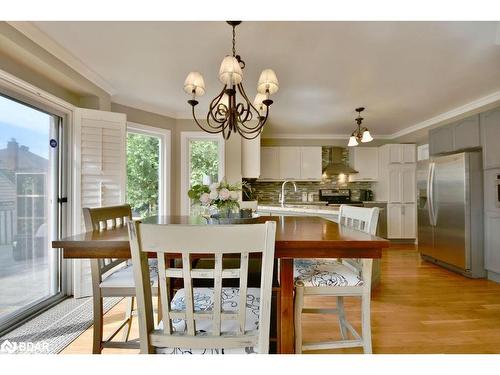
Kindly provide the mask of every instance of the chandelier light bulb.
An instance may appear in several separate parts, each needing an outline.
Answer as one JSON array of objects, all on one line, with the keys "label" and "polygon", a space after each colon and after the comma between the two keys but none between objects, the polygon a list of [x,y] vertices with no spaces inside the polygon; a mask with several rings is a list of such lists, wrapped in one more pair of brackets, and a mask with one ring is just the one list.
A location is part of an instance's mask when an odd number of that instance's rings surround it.
[{"label": "chandelier light bulb", "polygon": [[354,135],[349,138],[348,147],[353,147],[358,145],[358,143],[355,136]]},{"label": "chandelier light bulb", "polygon": [[362,135],[361,142],[364,143],[370,142],[374,139],[373,138],[368,130],[365,130]]}]

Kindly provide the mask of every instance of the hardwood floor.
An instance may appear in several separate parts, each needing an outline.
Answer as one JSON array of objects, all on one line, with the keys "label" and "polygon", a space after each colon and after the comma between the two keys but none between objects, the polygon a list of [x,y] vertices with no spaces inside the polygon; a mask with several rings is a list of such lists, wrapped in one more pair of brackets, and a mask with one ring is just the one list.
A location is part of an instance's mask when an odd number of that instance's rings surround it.
[{"label": "hardwood floor", "polygon": [[[500,284],[483,279],[469,279],[427,262],[421,260],[414,246],[398,244],[384,251],[382,259],[382,275],[380,285],[373,291],[372,302],[372,327],[373,353],[500,353]],[[304,341],[310,341],[335,339],[340,336],[335,316],[304,315]],[[64,350],[63,353],[91,353],[93,330],[89,329]],[[123,317],[124,304],[122,301],[105,316],[105,334],[112,331]],[[346,300],[347,317],[357,330],[360,326],[360,316],[359,303],[355,298]],[[305,304],[329,306],[334,307],[334,300],[323,297],[309,297]],[[321,351],[321,353],[362,353],[361,347],[352,349]],[[103,353],[134,353],[138,350],[105,349]],[[137,337],[136,318],[130,337]]]}]

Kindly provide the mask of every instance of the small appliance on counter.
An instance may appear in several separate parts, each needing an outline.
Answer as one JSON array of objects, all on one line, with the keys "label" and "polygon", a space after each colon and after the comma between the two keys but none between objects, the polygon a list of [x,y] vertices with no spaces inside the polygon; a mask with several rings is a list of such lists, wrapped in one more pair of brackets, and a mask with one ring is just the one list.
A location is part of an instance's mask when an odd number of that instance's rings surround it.
[{"label": "small appliance on counter", "polygon": [[351,202],[357,202],[372,201],[373,199],[373,193],[371,190],[363,189],[350,189],[351,193]]},{"label": "small appliance on counter", "polygon": [[319,189],[319,201],[326,201],[327,205],[340,204],[351,204],[351,191],[348,189]]}]

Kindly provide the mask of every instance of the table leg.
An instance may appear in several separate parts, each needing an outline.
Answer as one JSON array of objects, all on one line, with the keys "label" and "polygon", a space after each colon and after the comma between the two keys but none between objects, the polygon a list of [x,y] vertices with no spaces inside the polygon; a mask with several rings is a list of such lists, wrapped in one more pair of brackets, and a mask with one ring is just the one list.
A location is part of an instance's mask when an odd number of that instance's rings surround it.
[{"label": "table leg", "polygon": [[293,269],[293,259],[280,259],[280,296],[281,294],[280,308],[281,312],[280,317],[280,353],[285,354],[294,354],[294,319],[293,294],[294,290]]}]

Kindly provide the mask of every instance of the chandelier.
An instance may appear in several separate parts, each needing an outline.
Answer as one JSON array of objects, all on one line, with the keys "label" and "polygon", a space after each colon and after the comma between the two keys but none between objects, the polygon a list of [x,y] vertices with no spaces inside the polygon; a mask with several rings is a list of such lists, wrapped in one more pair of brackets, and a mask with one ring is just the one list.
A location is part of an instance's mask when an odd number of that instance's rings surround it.
[{"label": "chandelier", "polygon": [[365,127],[361,127],[363,119],[361,116],[361,112],[366,108],[360,107],[355,109],[356,112],[358,112],[358,116],[355,120],[357,124],[357,127],[351,135],[349,139],[348,146],[350,147],[357,146],[360,142],[365,143],[369,142],[373,140],[373,138],[370,134],[369,130]]},{"label": "chandelier", "polygon": [[[184,83],[184,91],[193,97],[188,102],[192,108],[192,115],[197,125],[207,133],[222,133],[223,138],[227,140],[232,132],[236,132],[246,139],[254,139],[260,134],[268,118],[270,105],[274,102],[268,97],[278,91],[279,85],[275,72],[271,69],[263,70],[257,83],[257,94],[252,104],[247,95],[242,84],[245,62],[236,54],[235,41],[235,29],[242,21],[226,21],[232,28],[232,55],[225,56],[221,64],[219,72],[219,80],[224,85],[218,95],[211,100],[206,118],[206,124],[200,123],[195,114],[195,107],[199,102],[195,99],[205,93],[205,86],[203,76],[198,72],[190,72]],[[238,92],[241,98],[237,98]]]}]

